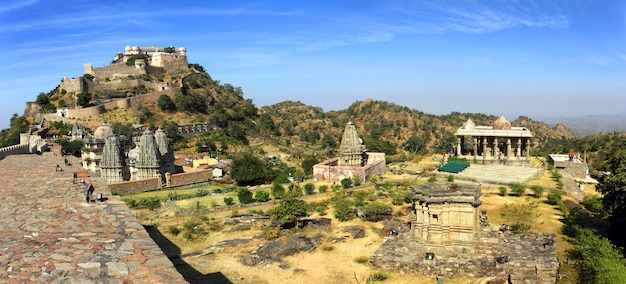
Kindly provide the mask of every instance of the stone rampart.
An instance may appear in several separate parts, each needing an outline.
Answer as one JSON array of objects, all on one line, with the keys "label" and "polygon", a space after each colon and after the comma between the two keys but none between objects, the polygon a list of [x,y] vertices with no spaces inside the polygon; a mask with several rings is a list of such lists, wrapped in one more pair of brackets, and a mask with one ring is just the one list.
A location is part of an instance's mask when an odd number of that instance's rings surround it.
[{"label": "stone rampart", "polygon": [[85,118],[91,116],[95,116],[109,110],[117,108],[127,108],[134,107],[140,104],[151,103],[155,103],[161,95],[166,94],[172,97],[177,94],[181,92],[181,88],[172,88],[159,92],[153,92],[141,95],[134,96],[129,98],[117,99],[107,103],[95,106],[84,108],[68,109],[68,118],[73,119],[81,118]]},{"label": "stone rampart", "polygon": [[30,153],[30,151],[29,144],[20,144],[18,145],[13,145],[1,148],[0,149],[0,159],[4,159],[6,157],[12,155],[21,154],[25,154]]},{"label": "stone rampart", "polygon": [[124,64],[115,64],[117,65],[112,65],[99,68],[93,68],[94,76],[97,78],[113,78],[122,76],[135,75],[141,75],[146,74],[146,70],[143,68],[138,68],[135,66],[128,66]]}]

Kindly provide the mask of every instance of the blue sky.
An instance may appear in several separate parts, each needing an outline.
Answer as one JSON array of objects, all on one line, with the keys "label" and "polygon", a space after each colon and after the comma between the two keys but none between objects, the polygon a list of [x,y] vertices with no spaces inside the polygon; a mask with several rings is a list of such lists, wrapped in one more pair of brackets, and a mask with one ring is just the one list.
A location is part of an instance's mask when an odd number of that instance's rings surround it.
[{"label": "blue sky", "polygon": [[34,101],[38,93],[50,91],[58,85],[61,78],[82,76],[85,62],[97,67],[106,66],[117,52],[122,52],[125,46],[187,47],[189,62],[203,65],[213,79],[242,87],[245,98],[251,98],[257,107],[290,100],[321,107],[326,111],[344,109],[357,100],[373,99],[392,102],[438,116],[455,111],[503,115],[512,120],[523,114],[537,120],[543,117],[626,113],[626,1],[615,0],[513,1],[246,1],[143,1],[11,0],[0,6],[0,79],[0,128],[7,128],[12,113],[23,114],[26,101]]}]

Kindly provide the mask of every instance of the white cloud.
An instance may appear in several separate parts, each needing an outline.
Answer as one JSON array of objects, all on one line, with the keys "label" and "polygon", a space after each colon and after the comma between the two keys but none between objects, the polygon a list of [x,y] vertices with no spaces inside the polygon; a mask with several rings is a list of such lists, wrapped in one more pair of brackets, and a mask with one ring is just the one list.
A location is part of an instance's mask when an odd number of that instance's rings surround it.
[{"label": "white cloud", "polygon": [[0,13],[5,13],[35,4],[39,1],[35,0],[29,0],[25,1],[23,0],[19,0],[17,1],[3,4],[0,8]]}]

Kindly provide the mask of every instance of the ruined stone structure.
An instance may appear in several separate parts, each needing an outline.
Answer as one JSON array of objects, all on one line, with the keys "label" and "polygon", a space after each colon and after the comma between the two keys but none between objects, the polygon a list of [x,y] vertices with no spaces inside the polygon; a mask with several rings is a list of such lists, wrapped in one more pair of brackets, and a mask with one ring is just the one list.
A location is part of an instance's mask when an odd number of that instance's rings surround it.
[{"label": "ruined stone structure", "polygon": [[396,236],[389,236],[387,240],[370,258],[371,268],[405,273],[416,273],[444,277],[452,277],[456,276],[499,279],[511,283],[556,283],[559,265],[556,255],[556,235],[546,233],[537,233],[515,234],[509,231],[493,228],[486,222],[479,222],[480,218],[486,218],[486,212],[479,212],[481,190],[473,185],[462,185],[445,182],[438,182],[419,185],[413,188],[413,217],[409,228],[397,228],[400,233]]},{"label": "ruined stone structure", "polygon": [[386,158],[384,153],[376,153],[366,152],[366,149],[358,135],[355,127],[352,122],[348,122],[343,134],[339,152],[339,158],[333,158],[313,166],[313,174],[315,179],[320,180],[325,180],[329,182],[338,182],[345,178],[359,177],[362,181],[366,181],[372,176],[384,173],[386,169]]},{"label": "ruined stone structure", "polygon": [[452,184],[428,183],[413,189],[414,211],[415,218],[412,222],[412,228],[415,235],[419,240],[440,251],[459,246],[471,248],[471,243],[476,239],[475,233],[478,231],[478,207],[481,203],[480,198],[481,192],[479,188],[469,187]]},{"label": "ruined stone structure", "polygon": [[526,127],[512,127],[510,122],[502,116],[494,122],[492,126],[476,126],[472,120],[468,119],[454,134],[457,138],[457,142],[455,146],[455,152],[456,156],[465,156],[471,159],[475,159],[488,162],[498,162],[510,164],[522,164],[530,160],[530,152],[532,133]]}]

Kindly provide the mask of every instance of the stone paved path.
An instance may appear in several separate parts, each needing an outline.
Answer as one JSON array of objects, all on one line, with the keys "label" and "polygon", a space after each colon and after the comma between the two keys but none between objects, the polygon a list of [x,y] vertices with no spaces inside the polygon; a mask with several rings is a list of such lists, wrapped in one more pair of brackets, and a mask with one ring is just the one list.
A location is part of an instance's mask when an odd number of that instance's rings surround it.
[{"label": "stone paved path", "polygon": [[[9,156],[0,161],[0,283],[187,283],[171,262],[151,238],[124,203],[118,196],[112,196],[106,186],[98,179],[85,178],[87,183],[94,183],[95,194],[102,193],[108,200],[89,203],[85,201],[84,185],[73,183],[73,172],[80,169],[78,160],[73,157],[67,158],[74,165],[64,166],[64,158],[51,152],[46,152],[41,155],[30,154]],[[54,171],[57,164],[61,165],[64,171]]]}]

